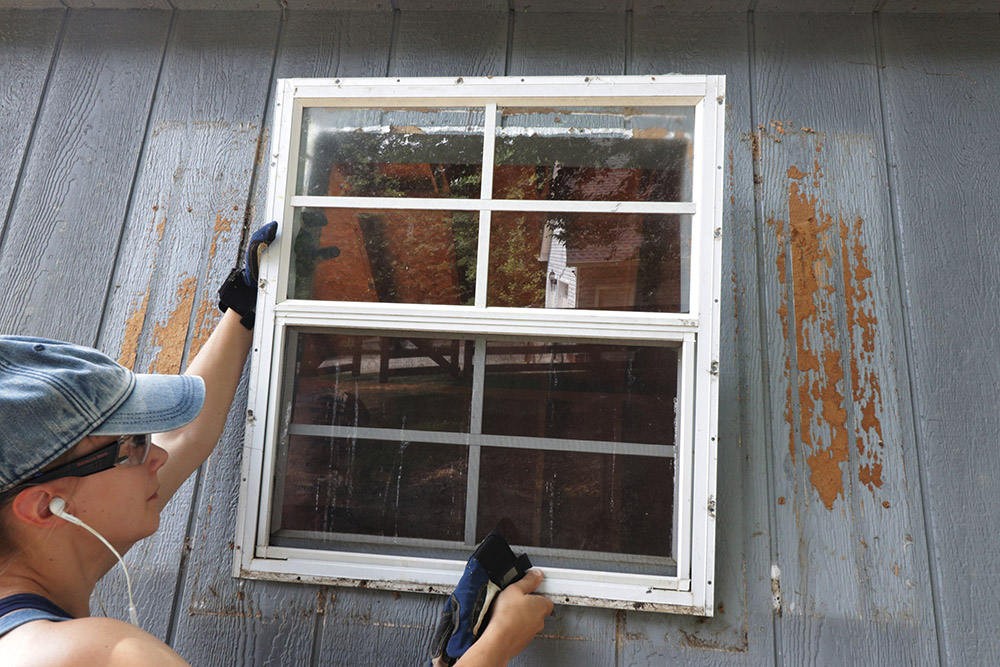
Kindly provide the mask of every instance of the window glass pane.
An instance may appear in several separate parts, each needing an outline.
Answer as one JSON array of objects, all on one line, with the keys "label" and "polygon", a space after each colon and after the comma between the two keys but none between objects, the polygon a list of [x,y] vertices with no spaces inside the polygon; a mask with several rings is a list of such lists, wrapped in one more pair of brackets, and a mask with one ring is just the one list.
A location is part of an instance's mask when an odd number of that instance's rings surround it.
[{"label": "window glass pane", "polygon": [[288,298],[344,301],[454,305],[470,305],[474,302],[479,213],[465,211],[327,209],[308,208],[295,210]]},{"label": "window glass pane", "polygon": [[491,223],[487,306],[613,310],[656,312],[688,312],[691,216],[656,214],[506,212],[494,211]]},{"label": "window glass pane", "polygon": [[[476,539],[482,539],[490,530],[499,529],[514,543],[527,547],[670,557],[672,546],[674,462],[672,458],[608,455],[576,452],[546,451],[488,447],[482,449]],[[544,553],[532,556],[533,564],[542,565],[553,560]],[[606,563],[592,561],[590,567],[610,569]]]},{"label": "window glass pane", "polygon": [[278,543],[319,546],[332,533],[349,533],[370,536],[459,541],[463,540],[468,452],[464,445],[421,442],[421,432],[469,432],[473,342],[462,340],[313,333],[290,329],[286,354],[288,375],[284,386],[277,454],[278,482],[273,530]]},{"label": "window glass pane", "polygon": [[462,340],[330,334],[326,333],[298,333],[293,367],[297,371],[291,380],[290,397],[286,398],[291,417],[291,428],[301,425],[337,426],[371,428],[468,432],[471,406],[473,341]]},{"label": "window glass pane", "polygon": [[318,196],[337,196],[474,198],[480,195],[484,110],[480,108],[435,109],[305,108],[302,115],[296,194]]},{"label": "window glass pane", "polygon": [[561,108],[502,108],[499,112],[495,152],[494,197],[500,199],[602,200],[630,201],[690,201],[692,197],[692,148],[694,125],[694,107],[613,107],[603,108],[565,107]]},{"label": "window glass pane", "polygon": [[491,341],[487,342],[483,413],[483,434],[674,445],[678,352],[676,348],[578,343],[555,343]]},{"label": "window glass pane", "polygon": [[283,534],[298,532],[312,533],[315,539],[322,539],[322,533],[337,533],[461,541],[464,529],[467,453],[463,446],[357,439],[349,437],[308,437],[291,435],[278,455],[287,456],[280,513],[280,529]]}]

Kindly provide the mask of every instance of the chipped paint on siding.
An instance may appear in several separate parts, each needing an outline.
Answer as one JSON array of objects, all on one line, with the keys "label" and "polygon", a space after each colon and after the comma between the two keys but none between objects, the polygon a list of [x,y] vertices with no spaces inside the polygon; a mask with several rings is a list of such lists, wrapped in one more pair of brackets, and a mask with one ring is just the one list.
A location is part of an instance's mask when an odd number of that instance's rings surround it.
[{"label": "chipped paint on siding", "polygon": [[194,277],[185,279],[177,289],[176,295],[177,305],[164,323],[155,325],[153,336],[153,345],[160,347],[160,352],[150,364],[149,371],[164,374],[176,374],[180,372],[183,358],[184,346],[187,336],[195,295],[197,281]]},{"label": "chipped paint on siding", "polygon": [[[209,290],[203,296],[199,304],[193,333],[189,358],[193,358],[203,346],[221,318],[221,313],[218,309],[215,291]],[[226,241],[222,234],[231,231],[234,223],[220,214],[216,218],[205,272],[206,284],[211,284],[215,276],[213,270],[214,259],[217,253],[219,240]]]},{"label": "chipped paint on siding", "polygon": [[[856,425],[856,444],[859,460],[859,481],[875,496],[875,489],[882,486],[882,452],[884,442],[881,423],[878,416],[882,408],[882,393],[874,357],[877,320],[874,314],[867,282],[873,275],[868,265],[861,239],[863,220],[858,217],[850,227],[841,220],[841,252],[844,276],[847,323],[851,336],[851,362],[852,398],[861,415],[860,423]],[[883,501],[882,506],[887,508],[888,504]]]},{"label": "chipped paint on siding", "polygon": [[[788,170],[787,228],[784,220],[772,218],[767,221],[778,241],[775,261],[782,294],[777,311],[785,339],[793,346],[785,360],[785,376],[789,378],[784,416],[790,427],[789,451],[794,464],[800,446],[809,470],[809,482],[827,509],[832,509],[837,498],[845,498],[845,477],[850,463],[851,431],[858,456],[858,481],[873,493],[882,486],[882,427],[878,416],[883,405],[874,355],[877,321],[868,282],[872,276],[862,239],[864,222],[859,216],[850,224],[826,211],[838,209],[820,197],[819,188],[823,175],[818,157],[808,172],[793,164]],[[847,323],[848,341],[844,341],[837,324],[841,317]],[[787,130],[785,124],[772,125],[782,136]],[[847,423],[853,407],[855,423]],[[851,355],[846,365],[841,357],[844,353]],[[817,152],[822,151],[822,143],[817,141]],[[797,374],[792,380],[792,363]],[[799,419],[795,424],[796,407]]]},{"label": "chipped paint on siding", "polygon": [[[127,318],[118,362],[131,370],[135,370],[135,364],[137,360],[139,341],[146,318],[151,290],[152,278],[150,277],[141,301],[132,303],[133,309]],[[160,221],[156,223],[156,214],[158,206],[152,206],[153,214],[153,224],[150,230],[155,238],[154,244],[158,246],[164,235],[166,224],[166,216],[161,217]],[[150,271],[151,276],[155,272],[156,263],[154,258]]]}]

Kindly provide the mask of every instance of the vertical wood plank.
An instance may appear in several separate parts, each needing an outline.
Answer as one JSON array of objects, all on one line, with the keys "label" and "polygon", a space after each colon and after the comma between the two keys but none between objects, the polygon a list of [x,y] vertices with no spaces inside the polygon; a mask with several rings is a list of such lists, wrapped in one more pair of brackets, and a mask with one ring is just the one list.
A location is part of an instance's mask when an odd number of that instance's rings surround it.
[{"label": "vertical wood plank", "polygon": [[[881,18],[886,108],[895,205],[911,330],[910,361],[914,374],[918,437],[925,480],[924,495],[929,518],[944,654],[948,664],[992,664],[1000,654],[1000,640],[995,630],[1000,613],[995,591],[1000,590],[995,526],[1000,525],[1000,511],[992,500],[1000,470],[995,444],[1000,420],[1000,364],[997,353],[1000,312],[995,297],[1000,291],[1000,242],[997,235],[996,212],[1000,206],[1000,193],[995,184],[998,169],[997,148],[1000,143],[1000,19],[995,15],[932,17],[885,16]],[[897,355],[904,355],[901,338]]]},{"label": "vertical wood plank", "polygon": [[495,76],[503,74],[508,16],[506,12],[464,12],[460,11],[414,12],[402,11],[400,17],[394,55],[389,68],[389,76]]},{"label": "vertical wood plank", "polygon": [[[169,373],[181,371],[187,346],[195,353],[218,320],[215,291],[235,261],[245,228],[248,201],[280,21],[277,12],[177,12],[150,122],[149,134],[115,282],[124,287],[110,299],[104,334],[107,346],[121,350],[121,360],[141,370]],[[229,577],[243,410],[235,408],[218,449],[194,481],[189,479],[165,512],[159,532],[134,550],[135,567],[150,580],[142,589],[148,628],[195,664],[231,665],[237,659],[261,665],[279,649],[294,663],[309,660],[312,626],[290,621],[313,604],[305,592],[269,584],[247,587]],[[192,507],[195,519],[189,535]]]},{"label": "vertical wood plank", "polygon": [[37,125],[32,150],[22,172],[20,189],[0,249],[0,280],[6,287],[0,294],[0,332],[61,338],[84,344],[95,344],[106,293],[115,259],[170,18],[168,13],[156,11],[117,12],[90,11],[69,13],[64,37]]},{"label": "vertical wood plank", "polygon": [[664,657],[682,664],[767,664],[773,660],[770,581],[769,512],[765,409],[763,391],[754,199],[747,17],[739,14],[667,15],[647,15],[633,25],[632,74],[726,74],[726,177],[723,206],[723,293],[721,325],[717,524],[715,566],[716,615],[710,619],[628,612],[624,626],[621,665],[661,665]]},{"label": "vertical wood plank", "polygon": [[[101,334],[101,347],[138,372],[178,373],[183,369],[186,347],[198,348],[218,319],[214,295],[237,253],[243,227],[243,219],[273,55],[269,49],[257,46],[265,34],[273,45],[278,22],[277,14],[194,13],[177,13],[156,94],[115,275],[115,288],[110,297]],[[192,541],[185,541],[196,483],[190,478],[163,512],[160,531],[137,545],[127,556],[136,580],[136,596],[144,628],[159,637],[166,638],[177,607],[188,613],[190,598],[174,599]],[[116,592],[105,596],[107,604],[119,608],[124,597],[121,580],[113,573],[108,577]]]},{"label": "vertical wood plank", "polygon": [[509,55],[509,75],[617,75],[625,72],[625,34],[626,18],[624,13],[605,14],[578,12],[520,12],[515,14],[511,51]]},{"label": "vertical wood plank", "polygon": [[29,142],[41,99],[44,93],[46,80],[58,40],[60,26],[66,14],[60,10],[32,11],[0,10],[0,43],[3,49],[3,56],[0,60],[0,127],[4,128],[0,135],[0,154],[5,158],[0,164],[0,245],[22,165],[29,147]]},{"label": "vertical wood plank", "polygon": [[926,555],[906,367],[894,353],[903,333],[902,310],[894,261],[872,25],[869,17],[764,15],[756,18],[755,108],[760,142],[761,207],[765,221],[762,287],[765,292],[772,435],[777,503],[775,507],[782,615],[779,651],[791,664],[853,663],[929,664],[937,658],[930,589],[926,581]]}]

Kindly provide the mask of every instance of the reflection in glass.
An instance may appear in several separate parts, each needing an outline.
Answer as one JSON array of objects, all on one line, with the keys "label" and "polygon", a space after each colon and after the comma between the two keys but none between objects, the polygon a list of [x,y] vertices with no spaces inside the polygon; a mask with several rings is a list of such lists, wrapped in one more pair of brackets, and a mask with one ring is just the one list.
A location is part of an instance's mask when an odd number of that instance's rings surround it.
[{"label": "reflection in glass", "polygon": [[480,108],[438,109],[383,109],[307,107],[303,109],[296,195],[335,196],[474,198],[480,195],[484,111]]},{"label": "reflection in glass", "polygon": [[287,456],[281,510],[281,529],[285,531],[308,531],[449,540],[462,540],[464,527],[467,456],[465,449],[451,445],[366,440],[347,437],[306,437],[293,435],[288,438],[286,449],[278,454]]},{"label": "reflection in glass", "polygon": [[294,365],[297,370],[290,400],[292,424],[324,425],[397,429],[468,432],[471,406],[473,342],[468,340],[330,334],[324,333],[298,333]]},{"label": "reflection in glass", "polygon": [[483,413],[483,434],[672,445],[674,441],[674,423],[678,352],[676,348],[594,344],[491,341],[487,343]]},{"label": "reflection in glass", "polygon": [[576,107],[555,109],[529,108],[501,108],[498,122],[495,152],[494,197],[500,199],[541,199],[607,201],[647,201],[651,202],[690,201],[692,197],[692,153],[694,122],[694,107],[625,107],[591,108]]},{"label": "reflection in glass", "polygon": [[585,453],[497,448],[483,448],[481,458],[477,540],[494,528],[502,529],[511,542],[523,546],[670,557],[672,545],[674,460],[670,458],[610,455]]},{"label": "reflection in glass", "polygon": [[478,233],[478,213],[468,211],[386,210],[331,209],[295,209],[289,298],[350,301],[450,305],[470,305],[474,302]]},{"label": "reflection in glass", "polygon": [[690,216],[651,214],[508,212],[497,211],[492,213],[487,306],[641,311],[646,312],[687,312],[690,252]]}]

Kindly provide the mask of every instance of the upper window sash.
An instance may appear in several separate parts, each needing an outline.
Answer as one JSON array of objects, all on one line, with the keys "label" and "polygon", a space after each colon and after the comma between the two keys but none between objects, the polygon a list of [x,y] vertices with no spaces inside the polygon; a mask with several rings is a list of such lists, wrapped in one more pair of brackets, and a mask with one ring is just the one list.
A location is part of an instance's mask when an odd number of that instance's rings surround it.
[{"label": "upper window sash", "polygon": [[[658,77],[567,77],[459,79],[371,79],[281,80],[278,84],[285,97],[276,104],[281,123],[278,151],[273,155],[272,210],[283,209],[286,222],[304,208],[360,208],[383,211],[400,210],[441,210],[480,212],[478,271],[474,307],[488,310],[505,304],[491,303],[486,293],[488,285],[490,218],[511,211],[626,214],[660,214],[685,216],[690,258],[684,258],[683,274],[688,277],[699,276],[700,247],[705,242],[704,215],[695,203],[711,196],[701,188],[703,165],[713,160],[695,149],[690,177],[692,201],[586,201],[567,199],[494,199],[493,186],[497,109],[517,107],[542,111],[561,104],[578,109],[582,105],[660,108],[688,106],[695,110],[693,146],[712,145],[705,135],[706,98],[716,94],[716,77],[670,75]],[[411,108],[472,107],[484,109],[482,180],[479,198],[435,199],[415,197],[321,196],[296,194],[299,145],[302,135],[302,112],[305,107],[371,109],[380,105]],[[693,279],[683,284],[683,324],[696,329],[701,305],[699,280]],[[278,280],[274,303],[290,301],[289,271],[292,243],[282,244],[281,272],[265,277]],[[528,316],[558,321],[569,316],[567,311],[545,308]],[[629,311],[629,315],[656,321],[663,313]],[[331,311],[348,302],[337,302]],[[370,304],[378,309],[386,304]]]}]

